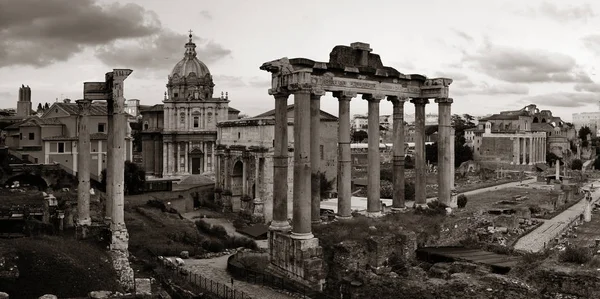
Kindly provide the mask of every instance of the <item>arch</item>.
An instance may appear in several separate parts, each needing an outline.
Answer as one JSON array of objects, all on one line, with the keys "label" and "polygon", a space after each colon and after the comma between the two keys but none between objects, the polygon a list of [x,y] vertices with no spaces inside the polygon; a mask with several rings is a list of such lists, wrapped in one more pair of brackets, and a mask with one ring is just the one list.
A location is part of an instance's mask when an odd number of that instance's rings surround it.
[{"label": "arch", "polygon": [[243,162],[240,160],[238,160],[234,163],[231,176],[231,188],[232,196],[241,196],[243,192]]},{"label": "arch", "polygon": [[542,118],[541,122],[544,123],[546,123],[546,119],[544,118]]},{"label": "arch", "polygon": [[257,198],[256,181],[252,186],[252,195],[253,199],[256,199]]},{"label": "arch", "polygon": [[533,119],[533,123],[538,123],[539,121],[538,117],[534,117]]},{"label": "arch", "polygon": [[39,175],[24,173],[22,173],[11,177],[5,181],[4,185],[12,185],[15,181],[19,181],[20,185],[26,184],[37,187],[39,191],[45,190],[49,187],[50,183],[43,177]]}]

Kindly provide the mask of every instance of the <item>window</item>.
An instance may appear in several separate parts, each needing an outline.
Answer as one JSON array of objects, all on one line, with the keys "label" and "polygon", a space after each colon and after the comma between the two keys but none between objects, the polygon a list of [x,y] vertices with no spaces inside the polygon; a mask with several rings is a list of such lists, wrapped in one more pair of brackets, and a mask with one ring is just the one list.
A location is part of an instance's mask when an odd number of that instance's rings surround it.
[{"label": "window", "polygon": [[104,123],[99,123],[98,126],[98,133],[104,133],[106,128],[106,124]]},{"label": "window", "polygon": [[181,112],[183,113],[180,113],[180,121],[181,123],[185,123],[185,113]]},{"label": "window", "polygon": [[194,128],[198,128],[199,126],[199,117],[195,116],[193,119],[193,126]]},{"label": "window", "polygon": [[34,140],[35,138],[35,133],[31,132],[28,134],[28,139],[30,140]]},{"label": "window", "polygon": [[178,97],[178,93],[174,93],[174,98],[177,98]]},{"label": "window", "polygon": [[323,160],[324,160],[324,145],[320,145],[320,159]]},{"label": "window", "polygon": [[147,121],[144,123],[144,130],[148,130],[149,129],[149,125]]},{"label": "window", "polygon": [[65,143],[63,142],[59,142],[58,145],[58,153],[64,153],[65,151]]},{"label": "window", "polygon": [[241,137],[241,132],[238,132],[238,139],[242,138]]},{"label": "window", "polygon": [[21,133],[19,133],[19,139],[22,140],[23,140],[23,134]]}]

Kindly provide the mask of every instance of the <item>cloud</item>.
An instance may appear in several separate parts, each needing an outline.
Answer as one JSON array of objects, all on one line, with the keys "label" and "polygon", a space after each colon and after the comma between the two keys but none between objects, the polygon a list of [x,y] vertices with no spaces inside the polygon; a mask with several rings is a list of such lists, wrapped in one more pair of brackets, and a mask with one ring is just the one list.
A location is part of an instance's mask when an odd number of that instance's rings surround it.
[{"label": "cloud", "polygon": [[435,77],[440,77],[453,79],[453,81],[464,81],[468,79],[468,78],[465,74],[457,72],[435,72]]},{"label": "cloud", "polygon": [[596,83],[579,83],[574,86],[574,90],[576,91],[583,92],[594,92],[599,93],[599,97],[600,95],[600,84]]},{"label": "cloud", "polygon": [[206,19],[211,20],[213,19],[213,17],[211,13],[210,12],[206,10],[203,10],[199,12],[200,16]]},{"label": "cloud", "polygon": [[247,86],[242,77],[237,76],[217,75],[218,76],[213,76],[213,80],[214,80],[216,86],[220,86],[220,88],[230,88],[243,87]]},{"label": "cloud", "polygon": [[474,41],[473,37],[472,37],[464,32],[456,29],[452,29],[453,32],[460,37],[465,40],[469,42],[473,42]]},{"label": "cloud", "polygon": [[75,54],[81,52],[88,46],[96,46],[122,39],[143,37],[157,33],[161,29],[161,24],[156,14],[136,4],[113,4],[102,6],[91,0],[80,0],[76,1],[64,0],[9,0],[2,5],[0,12],[0,67],[15,65],[29,65],[37,67],[47,66],[53,63],[67,60]]},{"label": "cloud", "polygon": [[594,35],[589,35],[582,38],[582,41],[585,47],[596,54],[596,55],[600,55],[600,34],[596,34]]},{"label": "cloud", "polygon": [[569,5],[570,6],[559,7],[554,4],[545,1],[541,3],[538,11],[542,15],[561,22],[576,21],[580,21],[587,22],[587,20],[596,16],[596,15],[589,3],[586,3],[579,6]]},{"label": "cloud", "polygon": [[584,107],[590,104],[597,104],[598,100],[598,94],[594,93],[563,92],[545,94],[523,98],[521,101],[523,103],[529,103],[533,102],[542,103],[549,106],[571,108]]},{"label": "cloud", "polygon": [[253,77],[248,80],[248,82],[249,86],[257,88],[263,88],[267,89],[272,87],[272,83],[271,80],[268,79],[263,77]]},{"label": "cloud", "polygon": [[[183,33],[176,33],[169,30],[163,30],[158,33],[148,37],[124,42],[118,42],[108,45],[102,46],[97,48],[96,55],[102,62],[113,67],[129,67],[134,69],[153,70],[162,70],[173,67],[184,55],[184,46],[188,40],[188,36]],[[220,44],[200,38],[194,38],[194,42],[197,46],[196,50],[198,59],[205,63],[209,64],[219,60],[231,54],[231,50],[225,48]]]},{"label": "cloud", "polygon": [[450,92],[454,95],[462,96],[469,95],[526,95],[529,93],[529,89],[526,85],[520,84],[501,84],[491,85],[485,82],[482,82],[478,85],[475,84],[468,80],[456,84],[455,88],[451,88]]},{"label": "cloud", "polygon": [[591,79],[576,62],[573,58],[567,55],[540,49],[520,49],[503,46],[493,45],[488,41],[474,54],[468,54],[463,57],[463,63],[470,64],[476,69],[493,78],[512,83],[538,83],[545,82],[568,83],[592,83]]}]

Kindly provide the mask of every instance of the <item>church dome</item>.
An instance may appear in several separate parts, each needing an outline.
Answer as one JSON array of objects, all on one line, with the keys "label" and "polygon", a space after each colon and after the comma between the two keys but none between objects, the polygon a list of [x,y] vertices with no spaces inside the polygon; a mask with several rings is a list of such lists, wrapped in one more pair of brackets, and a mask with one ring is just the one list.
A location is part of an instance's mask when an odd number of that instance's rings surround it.
[{"label": "church dome", "polygon": [[196,77],[204,77],[211,74],[207,66],[197,58],[197,54],[195,50],[196,46],[192,41],[192,36],[190,32],[188,44],[187,42],[185,46],[185,51],[184,58],[175,65],[170,75],[171,78],[180,77],[188,77],[192,73],[194,73]]}]

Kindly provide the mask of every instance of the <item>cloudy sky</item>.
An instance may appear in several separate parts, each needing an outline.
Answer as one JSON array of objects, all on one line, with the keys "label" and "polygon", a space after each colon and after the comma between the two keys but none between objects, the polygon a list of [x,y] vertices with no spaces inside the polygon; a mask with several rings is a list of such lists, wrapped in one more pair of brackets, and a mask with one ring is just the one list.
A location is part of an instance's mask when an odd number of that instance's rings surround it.
[{"label": "cloudy sky", "polygon": [[[208,66],[215,82],[215,97],[223,91],[228,91],[232,106],[252,116],[274,107],[273,99],[267,94],[271,74],[258,69],[261,63],[283,57],[303,57],[326,62],[333,47],[359,41],[369,43],[374,53],[380,54],[384,65],[391,66],[403,73],[418,73],[428,77],[445,76],[455,79],[449,91],[454,100],[453,113],[483,115],[509,109],[518,109],[532,102],[570,121],[572,112],[599,111],[600,91],[600,66],[596,63],[600,57],[600,2],[571,0],[525,1],[432,0],[408,1],[305,0],[301,1],[273,0],[236,1],[180,0],[0,0],[0,107],[15,107],[20,84],[30,85],[34,104],[54,101],[58,98],[81,99],[83,81],[103,81],[104,73],[114,68],[130,68],[135,70],[125,83],[125,97],[140,99],[142,104],[156,104],[162,101],[168,74],[183,55],[189,29],[193,30],[199,58]],[[322,109],[337,116],[337,100],[327,95],[322,103]],[[358,98],[352,101],[351,113],[366,113],[367,102]],[[384,102],[381,107],[381,114],[391,114],[391,104]],[[427,105],[427,112],[437,112],[437,104]],[[414,111],[412,104],[406,104],[407,114]]]}]

